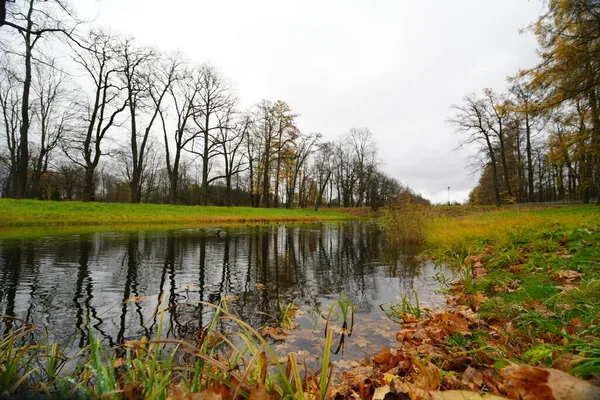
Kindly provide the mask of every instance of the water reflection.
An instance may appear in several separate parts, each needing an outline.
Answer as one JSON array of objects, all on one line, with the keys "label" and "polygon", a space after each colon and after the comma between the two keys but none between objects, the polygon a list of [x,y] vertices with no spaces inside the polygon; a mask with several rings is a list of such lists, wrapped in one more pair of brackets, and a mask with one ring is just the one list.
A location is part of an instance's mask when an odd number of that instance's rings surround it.
[{"label": "water reflection", "polygon": [[[435,301],[432,265],[419,263],[409,252],[402,251],[397,258],[390,260],[381,233],[363,223],[344,223],[295,226],[265,226],[229,229],[224,237],[217,235],[215,230],[143,231],[127,233],[102,233],[0,241],[0,313],[47,326],[57,340],[73,350],[89,344],[88,325],[94,335],[111,346],[143,336],[155,336],[158,327],[157,308],[164,294],[170,311],[162,331],[172,337],[191,338],[210,322],[213,310],[200,302],[218,303],[224,296],[237,296],[231,304],[232,311],[257,328],[277,319],[280,302],[293,301],[304,310],[322,308],[343,291],[356,305],[356,321],[358,325],[381,317],[380,303],[397,301],[397,297],[417,290],[422,304]],[[4,331],[11,328],[10,321],[4,321]],[[222,330],[232,329],[224,324]]]}]

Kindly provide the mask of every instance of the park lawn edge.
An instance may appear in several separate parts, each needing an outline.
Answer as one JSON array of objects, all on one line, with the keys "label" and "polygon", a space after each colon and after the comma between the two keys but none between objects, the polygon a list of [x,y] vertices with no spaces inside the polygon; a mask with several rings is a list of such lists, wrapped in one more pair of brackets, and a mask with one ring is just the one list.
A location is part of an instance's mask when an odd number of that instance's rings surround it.
[{"label": "park lawn edge", "polygon": [[357,218],[341,212],[337,212],[326,210],[315,211],[307,209],[273,209],[242,207],[194,206],[151,204],[109,203],[60,202],[29,200],[0,199],[0,227],[103,225],[148,225],[171,224],[188,225],[197,224],[238,223],[306,222],[339,221]]}]

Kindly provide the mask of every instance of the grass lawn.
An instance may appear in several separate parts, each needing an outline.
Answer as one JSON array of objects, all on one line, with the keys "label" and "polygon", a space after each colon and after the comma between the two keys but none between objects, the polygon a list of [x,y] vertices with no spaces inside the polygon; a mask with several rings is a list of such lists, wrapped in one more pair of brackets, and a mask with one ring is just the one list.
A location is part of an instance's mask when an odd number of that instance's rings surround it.
[{"label": "grass lawn", "polygon": [[596,229],[600,228],[600,207],[594,205],[556,206],[507,206],[497,210],[492,208],[484,209],[474,209],[464,215],[450,215],[446,207],[441,207],[438,211],[434,206],[434,218],[427,225],[425,232],[425,240],[429,248],[433,248],[459,252],[464,256],[466,252],[486,243],[509,244],[514,236],[526,231],[583,228]]},{"label": "grass lawn", "polygon": [[53,225],[100,225],[171,224],[245,223],[284,222],[307,222],[350,219],[349,215],[324,209],[317,212],[306,209],[296,209],[292,210],[243,207],[189,206],[181,206],[150,204],[104,203],[62,202],[0,199],[0,227],[36,226]]},{"label": "grass lawn", "polygon": [[[452,296],[451,304],[467,306],[477,313],[477,323],[470,324],[470,332],[456,332],[444,342],[450,353],[469,354],[471,362],[495,371],[510,362],[555,368],[599,383],[600,371],[600,231],[600,206],[570,206],[569,207],[525,209],[516,207],[503,210],[452,218],[442,217],[434,218],[426,231],[426,239],[431,253],[439,262],[456,266],[458,279],[448,291]],[[445,371],[461,374],[461,370]]]}]

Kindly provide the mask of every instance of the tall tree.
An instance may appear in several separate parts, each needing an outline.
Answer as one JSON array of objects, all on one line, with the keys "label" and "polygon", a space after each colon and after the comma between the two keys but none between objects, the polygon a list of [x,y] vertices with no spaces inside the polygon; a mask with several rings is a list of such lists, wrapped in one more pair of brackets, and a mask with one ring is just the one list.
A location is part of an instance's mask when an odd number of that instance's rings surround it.
[{"label": "tall tree", "polygon": [[201,201],[203,205],[207,205],[209,184],[222,177],[218,176],[210,177],[210,169],[212,160],[219,155],[222,147],[217,136],[229,127],[223,127],[219,124],[228,120],[227,115],[231,113],[234,106],[237,101],[230,91],[229,87],[216,69],[212,66],[204,65],[199,68],[199,76],[200,80],[199,91],[196,101],[196,112],[193,119],[199,131],[196,137],[200,143],[192,142],[192,152],[200,157],[202,162]]},{"label": "tall tree", "polygon": [[137,46],[132,39],[126,39],[120,44],[118,55],[119,59],[120,78],[126,94],[129,114],[130,129],[128,175],[132,203],[139,203],[141,200],[147,164],[148,146],[151,132],[156,121],[168,91],[176,79],[177,70],[181,63],[179,56],[165,57],[159,54],[153,49]]},{"label": "tall tree", "polygon": [[291,209],[293,205],[295,190],[298,182],[298,178],[302,171],[308,172],[307,161],[314,152],[322,136],[319,132],[314,134],[300,135],[297,141],[292,158],[288,164],[289,166],[288,181],[286,193],[286,208]]},{"label": "tall tree", "polygon": [[31,198],[41,198],[40,184],[42,176],[48,171],[49,162],[59,146],[64,135],[75,126],[76,112],[71,108],[70,100],[73,94],[68,85],[66,74],[56,67],[54,59],[43,63],[35,64],[35,79],[33,91],[35,95],[33,107],[39,134],[36,153],[32,161],[31,188]]},{"label": "tall tree", "polygon": [[39,0],[26,0],[22,5],[18,4],[13,5],[9,8],[0,11],[5,13],[2,25],[16,29],[22,41],[12,50],[22,58],[23,67],[22,74],[22,90],[20,111],[21,115],[18,163],[14,171],[15,177],[14,182],[15,188],[14,195],[18,198],[24,198],[27,194],[27,186],[28,170],[30,162],[29,139],[29,133],[31,122],[31,96],[33,77],[33,66],[35,58],[35,52],[41,40],[47,33],[60,32],[70,35],[74,25],[67,27],[66,21],[73,22],[73,14],[68,3],[63,0],[54,0],[50,2]]},{"label": "tall tree", "polygon": [[489,129],[494,132],[498,139],[500,156],[503,172],[504,185],[510,198],[514,198],[510,181],[510,177],[507,160],[507,148],[505,128],[509,114],[509,102],[505,95],[499,95],[489,88],[484,91],[490,116],[487,119]]},{"label": "tall tree", "polygon": [[169,202],[175,205],[178,201],[178,192],[181,176],[182,156],[187,147],[198,137],[199,133],[193,126],[194,120],[198,113],[196,105],[202,89],[202,78],[198,68],[185,68],[178,72],[175,80],[168,90],[174,114],[172,118],[174,123],[174,128],[167,128],[167,110],[159,109],[163,130],[167,171],[169,180]]},{"label": "tall tree", "polygon": [[279,190],[283,163],[292,159],[293,149],[296,140],[299,134],[295,121],[297,114],[294,114],[288,104],[279,100],[273,105],[273,109],[276,126],[276,139],[273,150],[275,160],[275,176],[274,199],[274,206],[278,209],[280,195]]},{"label": "tall tree", "polygon": [[[95,201],[95,194],[94,175],[102,155],[107,153],[102,149],[108,130],[118,124],[117,118],[126,108],[128,104],[127,99],[123,92],[124,88],[120,83],[118,75],[121,71],[115,61],[119,58],[115,38],[109,34],[101,31],[91,31],[86,41],[86,50],[73,48],[76,54],[75,60],[82,68],[93,87],[92,98],[87,100],[84,105],[84,121],[83,134],[73,136],[65,146],[67,156],[84,168],[83,201]],[[77,152],[79,156],[75,157],[73,151]]]},{"label": "tall tree", "polygon": [[249,167],[248,163],[244,161],[243,147],[253,126],[253,116],[247,112],[236,118],[232,111],[219,117],[219,132],[217,140],[220,146],[219,153],[222,157],[224,171],[222,176],[225,180],[226,188],[226,205],[232,205],[232,181],[233,177],[248,169]]},{"label": "tall tree", "polygon": [[495,137],[494,133],[490,128],[488,112],[486,101],[473,95],[469,95],[464,97],[462,104],[451,107],[456,111],[456,115],[448,121],[455,127],[457,133],[465,134],[465,139],[461,142],[461,146],[473,144],[479,144],[487,162],[485,163],[491,165],[493,184],[494,202],[497,206],[501,205],[496,157],[495,150]]},{"label": "tall tree", "polygon": [[16,188],[17,170],[19,163],[20,151],[20,141],[19,128],[21,124],[21,115],[20,108],[22,104],[21,99],[22,91],[18,77],[13,70],[14,66],[9,58],[5,58],[0,66],[0,111],[2,114],[2,122],[0,126],[0,131],[3,137],[2,141],[6,146],[6,153],[0,153],[0,161],[7,172],[7,177],[2,192],[2,197],[16,197]]},{"label": "tall tree", "polygon": [[585,104],[590,108],[587,117],[589,123],[587,153],[582,180],[583,200],[588,204],[593,194],[600,194],[600,106],[599,101],[600,69],[600,60],[597,56],[600,50],[600,7],[595,0],[548,0],[548,10],[540,17],[535,26],[535,33],[541,47],[541,62],[536,68],[526,71],[532,78],[531,86],[537,89],[544,89],[546,94],[541,106],[547,108],[553,107],[566,102],[577,103],[578,109]]}]

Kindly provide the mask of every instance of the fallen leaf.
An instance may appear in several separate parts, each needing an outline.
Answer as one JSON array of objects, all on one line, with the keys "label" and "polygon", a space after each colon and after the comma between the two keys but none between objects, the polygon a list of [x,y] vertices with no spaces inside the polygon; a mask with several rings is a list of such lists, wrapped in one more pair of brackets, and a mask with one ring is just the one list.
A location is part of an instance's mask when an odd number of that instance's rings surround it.
[{"label": "fallen leaf", "polygon": [[118,359],[115,359],[113,364],[114,368],[118,368],[127,364],[127,361],[125,359],[121,358],[116,358]]},{"label": "fallen leaf", "polygon": [[369,345],[370,343],[368,340],[363,337],[360,337],[355,340],[354,339],[354,343],[360,347],[361,348],[363,348]]},{"label": "fallen leaf", "polygon": [[481,291],[477,291],[472,297],[471,299],[471,303],[473,311],[478,311],[480,307],[481,303],[489,299],[484,295],[485,294]]},{"label": "fallen leaf", "polygon": [[376,388],[372,398],[372,400],[383,400],[387,398],[388,393],[390,393],[390,385],[386,385],[381,387]]},{"label": "fallen leaf", "polygon": [[256,287],[257,290],[265,290],[266,288],[266,286],[265,285],[260,283],[256,283],[255,287]]},{"label": "fallen leaf", "polygon": [[577,280],[583,277],[585,274],[576,271],[570,270],[558,270],[554,275],[554,279],[560,281],[564,282],[567,281],[572,281]]},{"label": "fallen leaf", "polygon": [[199,290],[199,285],[194,283],[187,283],[189,284],[185,284],[181,287],[185,290]]},{"label": "fallen leaf", "polygon": [[358,362],[350,360],[335,360],[337,361],[333,361],[333,364],[337,366],[338,368],[343,369],[350,369],[356,367],[360,365]]},{"label": "fallen leaf", "polygon": [[229,295],[225,297],[225,300],[229,302],[233,302],[237,300],[238,298],[238,296],[233,295]]},{"label": "fallen leaf", "polygon": [[522,272],[521,267],[520,265],[514,265],[510,267],[509,268],[509,272],[514,273],[520,273]]},{"label": "fallen leaf", "polygon": [[566,294],[571,292],[575,290],[579,290],[579,288],[578,283],[573,283],[569,281],[568,281],[562,286],[557,286],[558,289],[561,289],[561,294]]},{"label": "fallen leaf", "polygon": [[523,304],[525,308],[536,312],[540,314],[541,316],[546,317],[552,317],[556,316],[556,314],[550,310],[549,311],[548,307],[539,300],[529,301],[525,300]]},{"label": "fallen leaf", "polygon": [[507,398],[503,397],[489,394],[480,394],[480,393],[461,390],[450,390],[446,391],[430,391],[431,400],[504,400]]},{"label": "fallen leaf", "polygon": [[130,297],[124,300],[124,303],[136,303],[149,300],[152,298],[149,296],[132,296],[134,297]]},{"label": "fallen leaf", "polygon": [[260,332],[262,336],[269,336],[274,339],[277,340],[284,340],[288,337],[289,333],[285,330],[279,327],[266,327],[260,330]]},{"label": "fallen leaf", "polygon": [[558,258],[564,259],[568,259],[573,258],[573,255],[571,254],[557,253]]},{"label": "fallen leaf", "polygon": [[523,400],[546,399],[551,400],[565,399],[594,400],[600,398],[600,387],[595,386],[590,383],[559,370],[529,366],[512,364],[501,370],[501,373],[505,379],[505,389],[508,397]]}]

